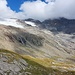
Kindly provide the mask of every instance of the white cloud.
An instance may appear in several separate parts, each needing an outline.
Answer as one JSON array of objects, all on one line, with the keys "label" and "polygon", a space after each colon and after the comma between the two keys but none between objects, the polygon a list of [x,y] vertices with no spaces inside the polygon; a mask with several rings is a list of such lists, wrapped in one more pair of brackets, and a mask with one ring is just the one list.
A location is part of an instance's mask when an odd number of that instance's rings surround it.
[{"label": "white cloud", "polygon": [[8,4],[6,0],[0,0],[0,18],[17,18],[24,19],[25,18],[25,14],[22,12],[18,12],[18,14],[15,10],[14,12],[9,6],[6,5]]},{"label": "white cloud", "polygon": [[63,0],[55,0],[57,1],[53,0],[47,0],[45,1],[49,3],[47,4],[45,3],[40,0],[38,0],[34,2],[25,2],[21,5],[20,10],[23,10],[23,14],[24,12],[27,16],[28,17],[35,18],[33,19],[38,19],[42,20],[50,18],[57,18],[59,17],[72,18],[70,19],[74,18],[75,20],[75,0],[65,0],[67,1]]},{"label": "white cloud", "polygon": [[16,12],[11,10],[10,7],[7,6],[7,1],[5,0],[0,0],[0,17],[3,18],[7,18],[16,17],[16,13],[15,15]]},{"label": "white cloud", "polygon": [[20,10],[23,10],[20,12],[16,13],[15,11],[11,10],[11,8],[7,6],[7,1],[5,0],[0,0],[0,17],[6,18],[4,17],[8,18],[12,17],[24,19],[25,18],[31,18],[35,19],[44,20],[50,18],[55,18],[62,17],[69,18],[73,19],[71,18],[75,19],[75,0],[55,0],[57,1],[53,0],[44,0],[49,3],[47,4],[44,2],[43,2],[40,0],[35,1],[31,2],[28,1],[23,3],[24,4],[21,4]]},{"label": "white cloud", "polygon": [[44,7],[47,5],[43,2],[40,1],[40,0],[38,1],[30,2],[26,2],[22,4],[20,10],[23,10],[23,13],[27,14],[26,15],[26,17],[30,17],[36,19],[43,19],[45,16],[45,12]]}]

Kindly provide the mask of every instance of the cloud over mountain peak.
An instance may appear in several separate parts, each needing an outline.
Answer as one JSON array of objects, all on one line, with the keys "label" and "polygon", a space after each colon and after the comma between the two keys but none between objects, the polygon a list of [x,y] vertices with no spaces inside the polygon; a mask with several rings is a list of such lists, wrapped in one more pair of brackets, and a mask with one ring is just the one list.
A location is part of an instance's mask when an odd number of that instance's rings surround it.
[{"label": "cloud over mountain peak", "polygon": [[[17,18],[23,19],[27,18],[31,18],[35,19],[44,20],[50,18],[52,19],[55,18],[63,17],[71,19],[75,19],[75,15],[74,17],[75,11],[75,7],[74,9],[75,5],[75,0],[65,0],[67,1],[63,0],[45,0],[45,2],[44,2],[40,0],[29,2],[31,1],[27,1],[22,4],[21,5],[19,9],[22,10],[18,12],[14,11],[8,6],[6,5],[8,4],[6,0],[0,0],[0,6],[1,4],[0,9],[0,17],[9,18],[14,18],[12,17]],[[47,2],[49,3],[44,3]]]}]

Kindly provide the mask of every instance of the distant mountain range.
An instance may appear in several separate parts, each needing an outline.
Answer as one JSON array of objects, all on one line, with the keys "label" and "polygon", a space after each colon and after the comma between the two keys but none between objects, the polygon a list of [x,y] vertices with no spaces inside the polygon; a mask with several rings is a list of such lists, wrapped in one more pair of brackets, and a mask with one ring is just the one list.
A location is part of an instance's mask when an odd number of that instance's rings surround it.
[{"label": "distant mountain range", "polygon": [[25,20],[33,22],[36,24],[40,27],[43,28],[47,29],[53,32],[63,32],[68,34],[75,33],[75,28],[74,30],[75,26],[75,19],[69,19],[63,18],[59,18],[57,19],[48,19],[42,22],[38,21],[40,20],[28,19]]}]

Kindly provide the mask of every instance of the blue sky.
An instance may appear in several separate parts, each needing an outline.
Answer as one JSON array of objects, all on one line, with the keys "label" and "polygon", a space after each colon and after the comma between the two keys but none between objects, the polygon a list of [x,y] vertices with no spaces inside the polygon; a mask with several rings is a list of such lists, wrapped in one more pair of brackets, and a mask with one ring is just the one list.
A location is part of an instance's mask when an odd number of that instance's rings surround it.
[{"label": "blue sky", "polygon": [[[7,0],[8,4],[9,7],[13,10],[17,12],[21,11],[19,9],[21,5],[22,4],[27,1],[33,2],[31,1],[37,1],[35,0]],[[40,0],[43,1],[45,0]]]},{"label": "blue sky", "polygon": [[7,0],[8,4],[8,7],[9,5],[12,10],[19,11],[19,8],[21,4],[25,1],[27,0]]}]

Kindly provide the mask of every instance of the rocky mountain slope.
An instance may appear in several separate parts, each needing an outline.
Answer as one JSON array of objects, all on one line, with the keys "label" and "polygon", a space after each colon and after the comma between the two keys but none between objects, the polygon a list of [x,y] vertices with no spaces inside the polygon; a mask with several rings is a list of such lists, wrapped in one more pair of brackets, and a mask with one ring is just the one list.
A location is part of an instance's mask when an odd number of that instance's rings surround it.
[{"label": "rocky mountain slope", "polygon": [[74,49],[75,44],[74,42],[74,38],[72,39],[70,38],[74,37],[74,35],[70,35],[61,33],[56,35],[55,36],[52,32],[45,30],[41,30],[34,27],[25,27],[25,29],[22,29],[9,26],[5,26],[1,25],[3,26],[0,25],[0,48],[4,48],[8,50],[12,50],[18,53],[23,54],[28,54],[35,57],[45,57],[58,56],[65,57],[63,56],[67,57],[71,56],[70,57],[74,55],[75,53],[75,49],[74,51],[75,47]]},{"label": "rocky mountain slope", "polygon": [[38,64],[37,63],[26,58],[24,58],[18,54],[17,54],[13,52],[1,49],[0,50],[0,75],[37,75],[35,74],[40,75],[48,75],[48,72],[46,68]]},{"label": "rocky mountain slope", "polygon": [[[58,25],[59,23],[63,25],[63,24],[65,25],[65,29],[67,29],[69,28],[66,28],[66,22],[67,22],[68,25],[68,21],[67,21],[62,22],[62,21],[63,20],[59,21],[58,20],[54,22],[54,20],[53,22],[52,20],[53,25],[51,25],[51,22],[48,21],[49,23],[48,24],[43,22],[41,22],[37,20],[29,19],[25,20],[13,19],[7,19],[3,20],[4,19],[0,20],[0,49],[5,49],[9,51],[8,53],[5,54],[9,54],[9,52],[15,52],[16,53],[22,56],[22,57],[32,61],[32,62],[28,64],[30,64],[34,63],[35,65],[40,64],[40,70],[42,70],[41,66],[42,68],[43,66],[45,70],[46,67],[46,71],[39,71],[38,70],[39,74],[35,74],[36,72],[36,70],[34,74],[32,73],[31,75],[49,75],[51,72],[51,70],[53,74],[52,75],[55,73],[57,75],[67,75],[65,74],[71,75],[69,74],[74,75],[75,67],[75,37],[74,32],[72,32],[71,34],[65,33],[62,28],[61,31],[57,30],[56,28],[58,27],[60,29],[60,25]],[[47,28],[51,28],[54,25],[54,26],[56,30],[53,30],[53,29],[50,31],[51,30]],[[2,63],[4,63],[3,60],[4,59],[4,62],[6,60],[4,56],[4,58],[2,56]],[[30,73],[26,74],[26,75],[30,75],[30,74],[33,71],[29,70]],[[9,65],[10,64],[6,62],[5,64]],[[72,22],[69,21],[71,25]],[[13,60],[16,60],[16,57],[14,57],[15,59]],[[54,23],[57,22],[57,24]],[[14,55],[10,56],[13,57],[13,56]],[[11,66],[13,69],[12,65]],[[2,70],[1,71],[3,74]],[[5,52],[7,52],[6,50]],[[73,24],[74,26],[74,23]],[[43,26],[45,27],[42,27]],[[16,72],[15,73],[16,75]],[[61,73],[63,74],[60,74]]]},{"label": "rocky mountain slope", "polygon": [[44,27],[49,30],[53,31],[53,32],[57,31],[58,32],[63,32],[68,34],[75,33],[75,28],[74,30],[75,26],[75,19],[68,19],[64,18],[60,18],[58,19],[52,19],[54,20],[49,19],[42,22],[43,24],[42,23],[43,27]]},{"label": "rocky mountain slope", "polygon": [[54,19],[49,19],[45,20],[42,22],[38,20],[30,19],[26,19],[26,21],[30,21],[35,23],[38,27],[42,28],[47,29],[55,33],[56,32],[63,32],[67,34],[70,34],[75,33],[75,28],[74,30],[75,26],[75,19],[68,19],[61,17],[62,18]]},{"label": "rocky mountain slope", "polygon": [[[36,61],[40,59],[36,59],[32,57],[26,57],[28,56],[22,57],[22,56],[18,54],[8,50],[0,49],[0,75],[56,75],[54,74],[59,75],[67,75],[65,74],[70,75],[74,75],[75,73],[74,71],[65,71],[67,70],[63,71],[64,70],[61,71],[50,67],[48,68],[42,65],[41,65],[37,62]],[[49,59],[44,59],[47,61],[48,60],[49,62]]]}]

